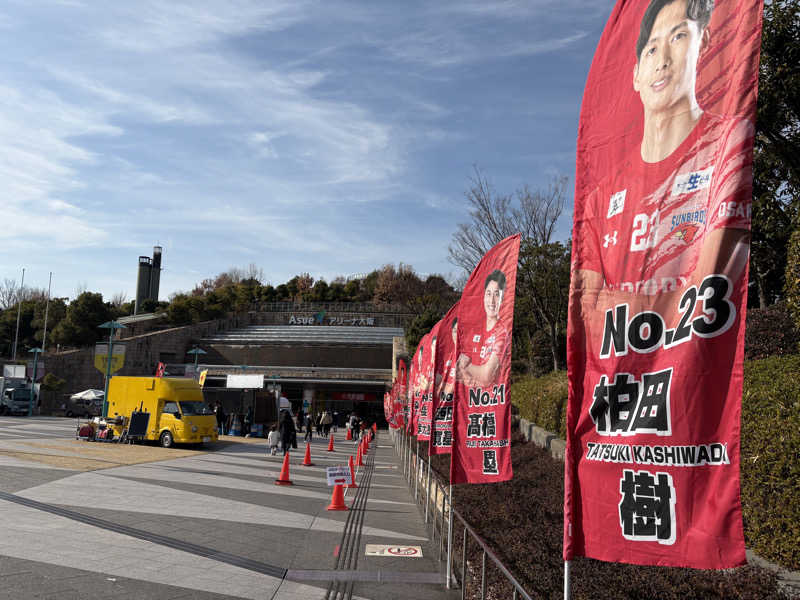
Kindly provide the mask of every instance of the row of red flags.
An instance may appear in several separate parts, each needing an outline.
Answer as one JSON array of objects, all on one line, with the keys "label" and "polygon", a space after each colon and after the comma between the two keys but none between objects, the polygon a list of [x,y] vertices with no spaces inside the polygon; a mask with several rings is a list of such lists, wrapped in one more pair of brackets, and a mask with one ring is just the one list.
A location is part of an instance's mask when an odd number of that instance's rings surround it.
[{"label": "row of red flags", "polygon": [[[569,388],[564,508],[564,560],[578,555],[617,562],[724,569],[746,563],[739,495],[740,421],[752,190],[753,145],[762,11],[762,0],[619,0],[603,33],[587,81],[581,113],[577,148],[567,349]],[[405,364],[384,403],[388,422],[429,444],[430,454],[451,453],[451,483],[496,482],[511,479],[509,378],[515,282],[520,238],[513,235],[488,252],[473,272],[458,303],[422,338],[406,375]]]},{"label": "row of red flags", "polygon": [[511,479],[513,475],[510,452],[511,406],[508,395],[514,303],[520,238],[519,233],[501,241],[487,253],[473,271],[463,290],[461,298],[420,341],[407,374],[405,362],[401,362],[398,375],[390,392],[384,398],[386,418],[391,427],[405,430],[419,441],[428,443],[429,454],[451,454],[451,483],[489,483]]}]

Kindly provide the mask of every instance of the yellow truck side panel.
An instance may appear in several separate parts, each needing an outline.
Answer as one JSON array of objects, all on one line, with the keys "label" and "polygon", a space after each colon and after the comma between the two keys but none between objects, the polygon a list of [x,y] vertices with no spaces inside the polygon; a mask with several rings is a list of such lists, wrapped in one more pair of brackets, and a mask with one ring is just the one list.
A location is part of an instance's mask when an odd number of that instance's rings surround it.
[{"label": "yellow truck side panel", "polygon": [[112,425],[115,436],[120,436],[124,427],[129,421],[132,412],[139,410],[151,413],[146,439],[160,442],[166,446],[176,443],[197,443],[217,441],[218,435],[215,414],[197,414],[203,402],[202,390],[196,381],[183,378],[168,378],[115,376],[109,381],[108,415],[109,421],[118,416],[125,416],[125,425]]}]

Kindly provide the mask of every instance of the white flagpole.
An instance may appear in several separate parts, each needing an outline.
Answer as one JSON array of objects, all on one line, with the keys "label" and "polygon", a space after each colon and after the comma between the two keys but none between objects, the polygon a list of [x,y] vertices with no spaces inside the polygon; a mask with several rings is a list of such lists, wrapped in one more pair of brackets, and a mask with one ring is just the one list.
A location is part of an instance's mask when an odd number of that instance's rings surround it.
[{"label": "white flagpole", "polygon": [[44,327],[42,343],[42,351],[46,353],[46,341],[47,325],[49,308],[49,304],[51,293],[52,276],[52,272],[50,272],[47,298],[45,315],[44,320]]},{"label": "white flagpole", "polygon": [[571,594],[570,568],[570,561],[564,561],[564,600],[570,600]]}]

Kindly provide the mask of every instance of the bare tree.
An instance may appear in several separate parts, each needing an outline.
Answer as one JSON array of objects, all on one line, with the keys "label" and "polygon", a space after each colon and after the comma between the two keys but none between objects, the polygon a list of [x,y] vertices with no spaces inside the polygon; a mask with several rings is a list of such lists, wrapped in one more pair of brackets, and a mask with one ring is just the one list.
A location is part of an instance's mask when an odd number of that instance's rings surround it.
[{"label": "bare tree", "polygon": [[470,178],[471,185],[465,196],[470,207],[470,222],[459,224],[448,249],[450,262],[470,273],[489,249],[505,238],[516,233],[521,233],[523,240],[528,240],[538,246],[550,243],[558,220],[563,211],[568,180],[566,176],[555,176],[544,190],[530,190],[527,185],[513,195],[499,195],[479,169],[474,167],[474,176]]},{"label": "bare tree", "polygon": [[256,281],[263,284],[265,278],[263,269],[259,267],[254,263],[250,263],[247,268],[244,278],[247,279]]},{"label": "bare tree", "polygon": [[88,291],[88,282],[84,281],[83,282],[79,282],[76,284],[75,291],[75,298],[79,297],[82,294]]},{"label": "bare tree", "polygon": [[123,304],[127,303],[127,293],[123,291],[119,291],[112,296],[111,303],[115,308],[121,308]]},{"label": "bare tree", "polygon": [[16,304],[17,300],[18,286],[16,280],[5,278],[0,286],[0,309],[6,309]]}]

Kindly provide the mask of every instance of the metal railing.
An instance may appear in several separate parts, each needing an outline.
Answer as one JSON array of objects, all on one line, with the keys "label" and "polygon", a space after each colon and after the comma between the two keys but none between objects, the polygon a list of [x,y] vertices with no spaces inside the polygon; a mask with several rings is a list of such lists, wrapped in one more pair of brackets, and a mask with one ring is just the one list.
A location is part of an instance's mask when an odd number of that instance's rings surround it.
[{"label": "metal railing", "polygon": [[[434,547],[438,536],[438,559],[441,563],[444,553],[446,562],[446,585],[448,589],[454,586],[461,586],[461,599],[466,600],[468,586],[471,582],[468,570],[468,543],[471,539],[473,544],[477,544],[481,559],[480,593],[479,598],[485,600],[488,586],[487,573],[487,557],[511,587],[514,600],[520,599],[532,600],[530,596],[486,543],[453,507],[451,502],[452,486],[443,482],[431,468],[430,460],[419,455],[418,444],[399,430],[392,430],[394,446],[400,460],[403,473],[416,502],[424,506],[424,519],[431,532],[431,541]],[[455,551],[458,546],[453,538],[460,532],[461,552],[460,560],[455,555]],[[459,524],[459,532],[455,531],[455,523]]]}]

